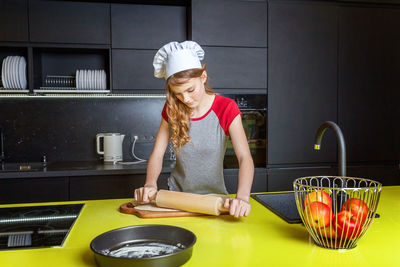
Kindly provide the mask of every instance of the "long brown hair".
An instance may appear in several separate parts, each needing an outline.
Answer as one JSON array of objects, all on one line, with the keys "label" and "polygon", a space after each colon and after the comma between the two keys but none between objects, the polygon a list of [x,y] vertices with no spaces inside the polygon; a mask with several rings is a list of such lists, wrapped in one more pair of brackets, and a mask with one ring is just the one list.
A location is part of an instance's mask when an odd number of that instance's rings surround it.
[{"label": "long brown hair", "polygon": [[[190,142],[189,130],[190,126],[190,115],[193,110],[179,100],[173,92],[170,87],[170,85],[180,85],[186,83],[189,79],[193,78],[197,78],[201,76],[206,69],[206,64],[201,68],[191,69],[182,71],[174,74],[170,76],[167,80],[166,87],[166,95],[168,122],[171,129],[170,135],[170,140],[175,151],[178,152],[186,143]],[[206,93],[211,94],[213,93],[212,89],[208,87],[208,75],[204,84]]]}]

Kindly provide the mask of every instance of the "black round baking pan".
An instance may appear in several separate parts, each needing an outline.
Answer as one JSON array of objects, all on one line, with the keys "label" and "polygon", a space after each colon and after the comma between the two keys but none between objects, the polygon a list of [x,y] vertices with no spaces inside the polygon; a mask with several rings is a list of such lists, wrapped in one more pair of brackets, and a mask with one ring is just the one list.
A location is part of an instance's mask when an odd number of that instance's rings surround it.
[{"label": "black round baking pan", "polygon": [[173,266],[180,266],[190,259],[194,245],[196,241],[196,236],[190,231],[186,229],[174,226],[166,225],[138,225],[112,230],[104,233],[93,239],[90,245],[94,255],[97,265],[101,267],[131,267],[136,266],[147,267],[160,266],[164,267]]}]

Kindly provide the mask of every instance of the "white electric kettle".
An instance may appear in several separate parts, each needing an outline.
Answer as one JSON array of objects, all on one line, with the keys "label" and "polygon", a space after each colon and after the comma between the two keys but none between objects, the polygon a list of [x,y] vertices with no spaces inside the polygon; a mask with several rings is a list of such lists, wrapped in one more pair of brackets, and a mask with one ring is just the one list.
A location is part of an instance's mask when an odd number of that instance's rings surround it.
[{"label": "white electric kettle", "polygon": [[[104,155],[104,163],[115,163],[123,160],[122,144],[125,136],[119,133],[100,133],[96,135],[96,141],[97,153],[100,155]],[[102,139],[103,141],[103,151],[100,150],[100,143]]]}]

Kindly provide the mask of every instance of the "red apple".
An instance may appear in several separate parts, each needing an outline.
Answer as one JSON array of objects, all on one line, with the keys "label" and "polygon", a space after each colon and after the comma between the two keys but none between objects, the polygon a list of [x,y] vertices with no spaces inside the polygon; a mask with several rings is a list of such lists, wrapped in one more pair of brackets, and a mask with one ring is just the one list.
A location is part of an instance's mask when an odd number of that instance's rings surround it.
[{"label": "red apple", "polygon": [[312,227],[318,228],[322,228],[327,226],[330,224],[333,217],[333,214],[329,206],[321,202],[313,202],[305,208],[304,213],[305,221]]},{"label": "red apple", "polygon": [[315,202],[321,202],[325,204],[330,208],[331,208],[331,198],[329,194],[322,190],[318,190],[307,194],[305,197],[304,206],[307,207],[310,203]]},{"label": "red apple", "polygon": [[363,222],[360,217],[357,217],[357,214],[347,210],[343,210],[336,215],[336,219],[333,221],[337,228],[337,238],[353,239],[358,237],[362,230]]},{"label": "red apple", "polygon": [[354,215],[359,217],[362,223],[366,220],[368,213],[369,210],[368,207],[365,202],[364,202],[360,199],[354,198],[350,198],[343,204],[341,209],[342,211],[346,210],[347,211],[351,211]]},{"label": "red apple", "polygon": [[330,239],[336,239],[337,235],[337,231],[334,223],[333,222],[335,221],[335,217],[333,214],[332,222],[331,224],[323,228],[321,228],[318,230],[317,231],[320,236],[323,237]]}]

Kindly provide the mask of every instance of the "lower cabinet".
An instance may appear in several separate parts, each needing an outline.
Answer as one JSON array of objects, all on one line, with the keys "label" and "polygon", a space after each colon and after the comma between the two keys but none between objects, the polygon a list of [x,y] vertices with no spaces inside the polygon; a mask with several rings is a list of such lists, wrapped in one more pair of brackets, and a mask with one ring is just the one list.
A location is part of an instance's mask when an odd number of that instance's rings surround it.
[{"label": "lower cabinet", "polygon": [[66,201],[69,200],[68,177],[58,177],[56,178],[22,178],[4,179],[0,179],[0,204],[22,203],[37,202],[62,201]]},{"label": "lower cabinet", "polygon": [[[135,189],[144,185],[145,179],[145,174],[138,174],[134,175],[113,175],[91,176],[60,177],[32,178],[20,178],[0,179],[0,204],[24,203],[47,202],[51,202],[75,200],[81,200],[119,198],[133,198]],[[162,173],[158,180],[158,189],[168,189],[167,180],[169,173]]]},{"label": "lower cabinet", "polygon": [[308,166],[306,167],[292,167],[270,168],[267,169],[268,183],[268,191],[293,191],[293,183],[296,178],[310,176],[330,175],[332,176],[337,175],[337,169],[329,166]]},{"label": "lower cabinet", "polygon": [[[144,185],[145,181],[145,174],[126,174],[120,175],[82,176],[61,177],[0,179],[0,204],[23,203],[77,200],[103,199],[116,198],[133,198],[135,189]],[[313,175],[337,175],[337,168],[324,167],[269,168],[255,168],[253,183],[251,193],[258,192],[293,190],[293,182],[297,177],[301,177]],[[386,166],[364,167],[348,167],[348,175],[374,179],[380,181],[386,185],[395,183],[399,184],[399,170],[392,165],[390,169]],[[229,194],[236,194],[238,186],[238,169],[224,169],[225,184]],[[158,188],[168,190],[168,184],[167,180],[170,175],[169,173],[161,173],[158,182]]]},{"label": "lower cabinet", "polygon": [[[69,196],[70,200],[80,200],[99,199],[122,198],[134,198],[134,189],[141,187],[145,184],[145,174],[139,174],[137,175],[111,175],[97,176],[84,176],[70,177],[69,191],[70,195]],[[168,174],[160,174],[158,181],[158,189],[168,189],[167,182]]]},{"label": "lower cabinet", "polygon": [[116,198],[133,197],[135,188],[139,187],[144,184],[144,177],[140,176],[132,175],[115,175],[113,176],[107,175],[103,176],[84,176],[70,177],[69,192],[70,190],[70,200],[80,200],[99,199]]},{"label": "lower cabinet", "polygon": [[385,186],[400,185],[400,166],[394,165],[367,165],[347,166],[347,176],[363,178],[370,179],[377,181],[381,183]]},{"label": "lower cabinet", "polygon": [[[267,172],[265,168],[255,168],[254,175],[253,183],[251,191],[252,193],[257,192],[263,192],[267,191]],[[229,194],[235,194],[237,193],[238,185],[238,169],[224,169],[224,173],[225,183],[227,190]]]}]

